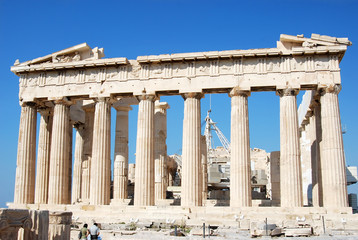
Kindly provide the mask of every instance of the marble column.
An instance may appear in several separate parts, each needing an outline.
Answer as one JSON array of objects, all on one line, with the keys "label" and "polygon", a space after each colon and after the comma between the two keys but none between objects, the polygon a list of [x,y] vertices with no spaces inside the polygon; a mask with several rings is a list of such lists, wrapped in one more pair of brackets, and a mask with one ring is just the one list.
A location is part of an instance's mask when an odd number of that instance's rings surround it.
[{"label": "marble column", "polygon": [[113,201],[128,199],[128,192],[127,188],[128,184],[128,112],[133,109],[129,106],[113,106],[117,110],[116,119],[115,147],[114,160],[114,169],[113,176],[114,174],[113,185]]},{"label": "marble column", "polygon": [[71,118],[69,122],[68,120],[68,137],[69,141],[67,142],[68,154],[68,174],[66,179],[67,191],[67,200],[70,204],[71,203],[71,199],[72,181],[72,167],[73,163],[72,161],[73,153],[72,155],[73,149],[72,150],[73,136],[73,125],[71,122]]},{"label": "marble column", "polygon": [[251,188],[251,172],[250,153],[249,130],[248,107],[248,97],[251,93],[249,91],[245,91],[235,88],[228,94],[231,98],[231,138],[230,183],[230,207],[248,207],[252,205]]},{"label": "marble column", "polygon": [[312,179],[312,207],[318,207],[322,206],[321,186],[320,163],[320,151],[321,135],[321,131],[320,108],[320,104],[315,100],[312,107],[313,109],[313,115],[311,116],[309,125],[310,125],[312,133],[311,150],[311,157]]},{"label": "marble column", "polygon": [[81,196],[82,202],[87,203],[89,203],[90,195],[90,177],[91,167],[92,151],[93,137],[94,115],[94,107],[92,104],[83,108],[85,112],[85,122],[83,138],[84,139],[83,152],[82,170],[81,191]]},{"label": "marble column", "polygon": [[41,115],[39,134],[38,146],[37,167],[35,194],[35,203],[40,204],[47,204],[48,198],[49,173],[50,154],[52,123],[53,114],[52,109],[48,108],[43,108],[38,111]]},{"label": "marble column", "polygon": [[134,196],[134,206],[149,206],[154,205],[154,136],[154,104],[155,96],[143,94],[142,96],[138,96],[139,101],[138,117],[137,132],[136,155],[135,177]]},{"label": "marble column", "polygon": [[111,137],[110,139],[111,119],[111,104],[109,98],[98,98],[95,107],[94,129],[93,136],[93,145],[92,150],[93,152],[93,156],[91,164],[91,173],[90,196],[90,204],[95,205],[108,205],[110,201],[111,168],[110,149],[110,145]]},{"label": "marble column", "polygon": [[21,204],[34,203],[35,179],[36,151],[36,132],[37,116],[36,107],[34,103],[29,102],[27,103],[23,103],[21,108],[21,112],[18,143],[17,162],[15,185],[14,198],[14,203]]},{"label": "marble column", "polygon": [[322,132],[321,155],[322,186],[323,198],[323,207],[348,207],[348,201],[346,179],[345,158],[344,154],[342,133],[338,98],[338,94],[341,89],[341,85],[333,85],[321,90],[321,96],[320,100],[321,104],[321,122]]},{"label": "marble column", "polygon": [[49,189],[48,198],[48,204],[69,204],[70,200],[69,191],[70,191],[68,181],[70,175],[70,153],[69,142],[71,141],[69,131],[70,124],[69,123],[70,119],[69,112],[69,105],[70,103],[64,100],[56,100],[55,103],[53,120],[51,140],[50,159]]},{"label": "marble column", "polygon": [[296,96],[298,94],[298,90],[290,88],[279,90],[277,92],[280,97],[280,171],[281,207],[303,207],[302,186],[301,166],[300,157],[300,146],[299,137],[298,118]]},{"label": "marble column", "polygon": [[78,123],[74,125],[74,126],[76,130],[75,151],[74,158],[75,156],[74,163],[73,177],[72,184],[72,191],[71,202],[74,203],[78,202],[81,200],[82,172],[83,150],[84,144],[84,124],[82,123]]},{"label": "marble column", "polygon": [[184,110],[183,133],[182,156],[182,162],[181,207],[187,207],[202,206],[202,173],[201,150],[201,113],[200,100],[203,94],[199,93],[188,93],[183,95],[184,101]]},{"label": "marble column", "polygon": [[205,136],[201,136],[201,154],[202,172],[202,192],[203,206],[207,199],[208,193],[208,181],[207,162],[207,149],[206,138]]},{"label": "marble column", "polygon": [[154,125],[154,134],[155,142],[154,146],[155,172],[155,203],[158,204],[158,200],[166,199],[166,192],[168,184],[167,181],[167,147],[166,143],[167,133],[167,122],[166,111],[170,106],[165,102],[161,102],[157,101],[155,102]]}]

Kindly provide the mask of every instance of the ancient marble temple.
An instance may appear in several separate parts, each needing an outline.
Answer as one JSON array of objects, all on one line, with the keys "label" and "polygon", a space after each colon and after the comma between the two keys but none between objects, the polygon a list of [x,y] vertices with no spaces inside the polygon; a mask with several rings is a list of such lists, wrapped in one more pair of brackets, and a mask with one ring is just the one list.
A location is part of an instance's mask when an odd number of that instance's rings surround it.
[{"label": "ancient marble temple", "polygon": [[[150,56],[138,56],[136,60],[130,60],[124,57],[116,58],[104,58],[104,49],[96,48],[92,49],[85,43],[42,57],[21,63],[17,60],[10,70],[19,76],[21,116],[20,122],[14,202],[10,207],[19,208],[26,206],[43,209],[61,209],[61,205],[74,212],[84,210],[108,212],[118,209],[132,209],[138,207],[156,206],[164,199],[169,180],[166,164],[167,160],[166,141],[167,128],[177,127],[166,124],[166,111],[176,111],[160,100],[160,96],[181,95],[184,100],[184,110],[183,119],[181,206],[179,212],[188,209],[199,209],[206,206],[204,163],[205,147],[201,140],[201,100],[207,93],[226,93],[231,99],[231,152],[230,209],[244,209],[248,213],[253,209],[251,196],[250,143],[249,134],[248,101],[251,92],[266,91],[275,91],[280,101],[280,147],[281,197],[281,209],[303,209],[302,188],[300,138],[296,97],[300,91],[311,90],[313,95],[309,111],[314,120],[312,127],[317,144],[312,159],[316,167],[312,177],[315,181],[313,199],[316,207],[323,209],[339,209],[347,212],[348,207],[344,153],[338,100],[341,84],[339,64],[351,42],[346,38],[338,38],[314,34],[309,38],[282,34],[275,48],[170,54]],[[128,132],[128,112],[132,110],[131,105],[138,105],[138,117],[135,167],[134,206],[128,206]],[[111,113],[116,110],[116,127],[111,131]],[[113,178],[111,172],[111,147],[114,143]],[[74,127],[76,134],[73,150],[72,135]],[[41,117],[39,129],[36,129],[37,116]],[[115,141],[111,143],[111,134],[115,134]],[[167,211],[171,211],[175,206],[168,206]]]}]

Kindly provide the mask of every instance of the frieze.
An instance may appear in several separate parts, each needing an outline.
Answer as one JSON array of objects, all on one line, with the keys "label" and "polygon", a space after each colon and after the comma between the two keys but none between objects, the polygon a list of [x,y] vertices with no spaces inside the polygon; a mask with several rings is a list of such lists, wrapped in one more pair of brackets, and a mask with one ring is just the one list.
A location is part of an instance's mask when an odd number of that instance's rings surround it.
[{"label": "frieze", "polygon": [[109,81],[119,79],[119,70],[118,68],[120,67],[109,67],[108,69],[107,67],[106,74],[106,79]]},{"label": "frieze", "polygon": [[128,78],[128,67],[126,66],[120,66],[118,69],[119,73],[118,74],[118,80],[122,81],[126,81]]},{"label": "frieze", "polygon": [[259,58],[258,61],[258,65],[257,63],[258,68],[257,69],[259,70],[257,70],[259,74],[263,74],[267,73],[266,58]]},{"label": "frieze", "polygon": [[21,74],[19,79],[19,83],[20,87],[23,87],[27,86],[27,74]]},{"label": "frieze", "polygon": [[65,83],[66,84],[77,84],[78,82],[78,78],[79,72],[76,70],[68,70],[67,72],[66,70]]},{"label": "frieze", "polygon": [[211,76],[251,74],[284,73],[288,73],[298,71],[313,72],[317,70],[324,70],[339,71],[338,56],[325,56],[315,57],[314,56],[296,57],[284,56],[279,58],[239,59],[215,61],[193,61],[186,63],[169,63],[141,64],[139,65],[133,64],[117,67],[103,67],[98,69],[94,68],[75,70],[69,70],[53,71],[20,75],[20,87],[25,87],[74,84],[90,82],[96,83],[103,83],[107,81],[147,80],[152,79],[183,77]]},{"label": "frieze", "polygon": [[38,82],[39,86],[44,86],[46,83],[46,73],[40,73],[38,78]]},{"label": "frieze", "polygon": [[210,75],[211,69],[211,68],[210,64],[206,61],[200,61],[196,62],[196,69],[197,67],[196,75],[199,76],[205,76]]},{"label": "frieze", "polygon": [[66,82],[66,71],[59,71],[58,74],[58,78],[57,85],[64,85]]},{"label": "frieze", "polygon": [[129,72],[128,79],[139,79],[141,72],[141,67],[140,65],[136,65],[132,64],[128,66],[129,69],[128,70]]},{"label": "frieze", "polygon": [[210,62],[210,76],[219,76],[219,60],[213,60],[211,61]]},{"label": "frieze", "polygon": [[105,81],[106,81],[106,72],[107,68],[100,68],[97,75],[97,82],[102,83]]},{"label": "frieze", "polygon": [[167,78],[171,78],[173,76],[172,65],[171,63],[165,63],[164,66],[164,76],[162,77]]},{"label": "frieze", "polygon": [[77,82],[78,83],[85,83],[86,81],[86,77],[85,70],[82,69],[78,71]]}]

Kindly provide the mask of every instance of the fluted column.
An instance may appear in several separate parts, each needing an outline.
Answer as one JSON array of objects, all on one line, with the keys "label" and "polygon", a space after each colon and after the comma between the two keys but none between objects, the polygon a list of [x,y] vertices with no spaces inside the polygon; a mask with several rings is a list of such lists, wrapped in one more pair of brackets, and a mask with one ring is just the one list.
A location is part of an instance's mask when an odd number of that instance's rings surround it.
[{"label": "fluted column", "polygon": [[35,103],[22,103],[20,122],[18,144],[17,163],[15,185],[14,199],[14,203],[25,204],[30,203],[34,203],[35,179],[36,148],[36,123],[37,115]]},{"label": "fluted column", "polygon": [[155,96],[151,95],[144,95],[138,97],[139,101],[138,118],[137,132],[136,155],[135,178],[134,201],[134,205],[139,206],[147,206],[154,205],[154,121],[154,104]]},{"label": "fluted column", "polygon": [[74,203],[79,202],[81,198],[82,167],[83,156],[84,138],[84,124],[82,123],[78,123],[74,125],[74,126],[76,130],[75,151],[74,158],[75,156],[74,163],[73,175],[72,186],[72,191],[71,202]]},{"label": "fluted column", "polygon": [[69,179],[71,166],[70,166],[70,149],[69,142],[71,141],[69,120],[70,120],[69,113],[69,103],[64,100],[56,100],[55,103],[53,121],[52,134],[51,139],[50,162],[49,188],[48,199],[48,204],[69,204],[70,200],[69,191],[70,193],[69,184]]},{"label": "fluted column", "polygon": [[203,94],[199,93],[188,93],[183,95],[184,99],[184,110],[183,133],[182,156],[182,174],[181,197],[181,206],[185,207],[202,206],[202,173],[201,150],[201,113],[200,100]]},{"label": "fluted column", "polygon": [[322,133],[321,156],[322,185],[323,199],[323,207],[348,207],[347,190],[346,179],[345,158],[344,154],[342,133],[338,98],[338,94],[341,89],[341,85],[333,85],[321,90],[321,119]]},{"label": "fluted column", "polygon": [[312,159],[311,157],[312,164],[311,162],[312,170],[312,203],[313,207],[318,207],[323,206],[322,201],[322,180],[320,166],[320,145],[322,136],[321,131],[321,110],[319,101],[315,100],[313,107],[313,114],[310,120],[310,124],[312,128],[313,141],[311,147],[311,153]]},{"label": "fluted column", "polygon": [[108,98],[101,98],[97,100],[95,107],[94,129],[93,138],[93,156],[91,164],[91,173],[90,196],[90,203],[93,205],[106,205],[110,203],[110,194],[111,172],[110,147],[111,108],[111,104]]},{"label": "fluted column", "polygon": [[300,159],[300,150],[299,137],[298,118],[296,96],[298,94],[298,90],[289,88],[276,91],[280,97],[280,171],[281,207],[303,207],[302,186],[301,166]]},{"label": "fluted column", "polygon": [[35,199],[35,203],[42,204],[46,204],[48,200],[49,171],[50,161],[50,149],[52,125],[52,110],[48,108],[43,108],[39,110],[41,115],[39,135],[38,146],[38,151],[36,176]]},{"label": "fluted column", "polygon": [[228,94],[231,98],[231,143],[230,178],[230,207],[247,207],[252,205],[251,192],[251,174],[250,153],[249,130],[248,107],[248,101],[247,99],[250,94],[250,91],[243,91],[235,88]]},{"label": "fluted column", "polygon": [[128,197],[127,184],[128,186],[128,111],[132,109],[130,106],[115,106],[117,111],[116,120],[115,147],[114,160],[114,169],[113,176],[114,174],[113,185],[113,200],[120,200],[127,199]]},{"label": "fluted column", "polygon": [[81,196],[82,202],[87,203],[89,203],[90,193],[90,176],[91,168],[92,152],[93,136],[94,114],[94,106],[90,105],[83,108],[85,112],[85,124],[83,137],[84,141],[83,150],[82,173],[81,190]]},{"label": "fluted column", "polygon": [[205,202],[203,201],[206,201],[208,194],[208,182],[207,163],[207,149],[206,138],[205,136],[201,136],[201,153],[202,171],[202,192],[203,206]]},{"label": "fluted column", "polygon": [[167,147],[166,143],[167,133],[167,122],[166,111],[169,107],[168,103],[156,101],[155,103],[154,126],[154,134],[155,142],[154,146],[155,150],[154,149],[155,155],[154,154],[155,164],[155,201],[157,205],[158,200],[162,199],[166,199],[166,192],[168,184],[167,181]]}]

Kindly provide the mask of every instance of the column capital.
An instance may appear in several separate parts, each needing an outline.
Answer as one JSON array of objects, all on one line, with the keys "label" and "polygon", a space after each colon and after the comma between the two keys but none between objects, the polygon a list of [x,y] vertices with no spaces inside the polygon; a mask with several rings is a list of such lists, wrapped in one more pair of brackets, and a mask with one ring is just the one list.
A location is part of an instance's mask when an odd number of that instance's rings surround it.
[{"label": "column capital", "polygon": [[136,97],[138,100],[139,101],[145,100],[149,100],[153,102],[158,99],[160,99],[154,94],[147,94],[144,92],[140,95],[136,95]]},{"label": "column capital", "polygon": [[318,92],[320,96],[322,96],[327,93],[333,93],[338,95],[342,88],[342,86],[338,84],[331,84],[333,85],[319,87],[319,88]]},{"label": "column capital", "polygon": [[288,87],[283,89],[278,89],[276,90],[276,94],[280,96],[280,97],[287,96],[297,96],[298,92],[299,94],[299,89]]},{"label": "column capital", "polygon": [[204,94],[201,92],[188,92],[190,93],[185,93],[181,94],[184,99],[191,98],[199,99],[199,100],[204,97]]},{"label": "column capital", "polygon": [[42,107],[38,107],[37,110],[40,114],[42,116],[52,116],[53,114],[53,109],[52,107],[40,106]]},{"label": "column capital", "polygon": [[49,98],[49,100],[53,101],[54,104],[60,104],[69,106],[75,104],[75,101],[72,101],[66,97],[55,97],[53,98]]},{"label": "column capital", "polygon": [[237,96],[241,96],[248,97],[251,95],[251,91],[249,90],[240,89],[239,87],[235,87],[228,93],[229,97]]},{"label": "column capital", "polygon": [[95,97],[94,99],[93,97],[93,101],[96,103],[99,102],[103,102],[107,103],[112,104],[117,100],[111,97]]},{"label": "column capital", "polygon": [[163,112],[163,113],[168,109],[170,108],[169,104],[166,102],[159,102],[159,100],[156,100],[155,103],[155,110],[156,112],[160,111],[158,112]]},{"label": "column capital", "polygon": [[37,106],[36,102],[20,102],[20,106],[23,107],[28,107],[26,106],[31,107],[37,107]]},{"label": "column capital", "polygon": [[132,107],[129,105],[121,103],[123,104],[120,104],[120,101],[118,101],[116,102],[112,105],[116,110],[117,111],[130,112],[128,111],[132,110]]}]

